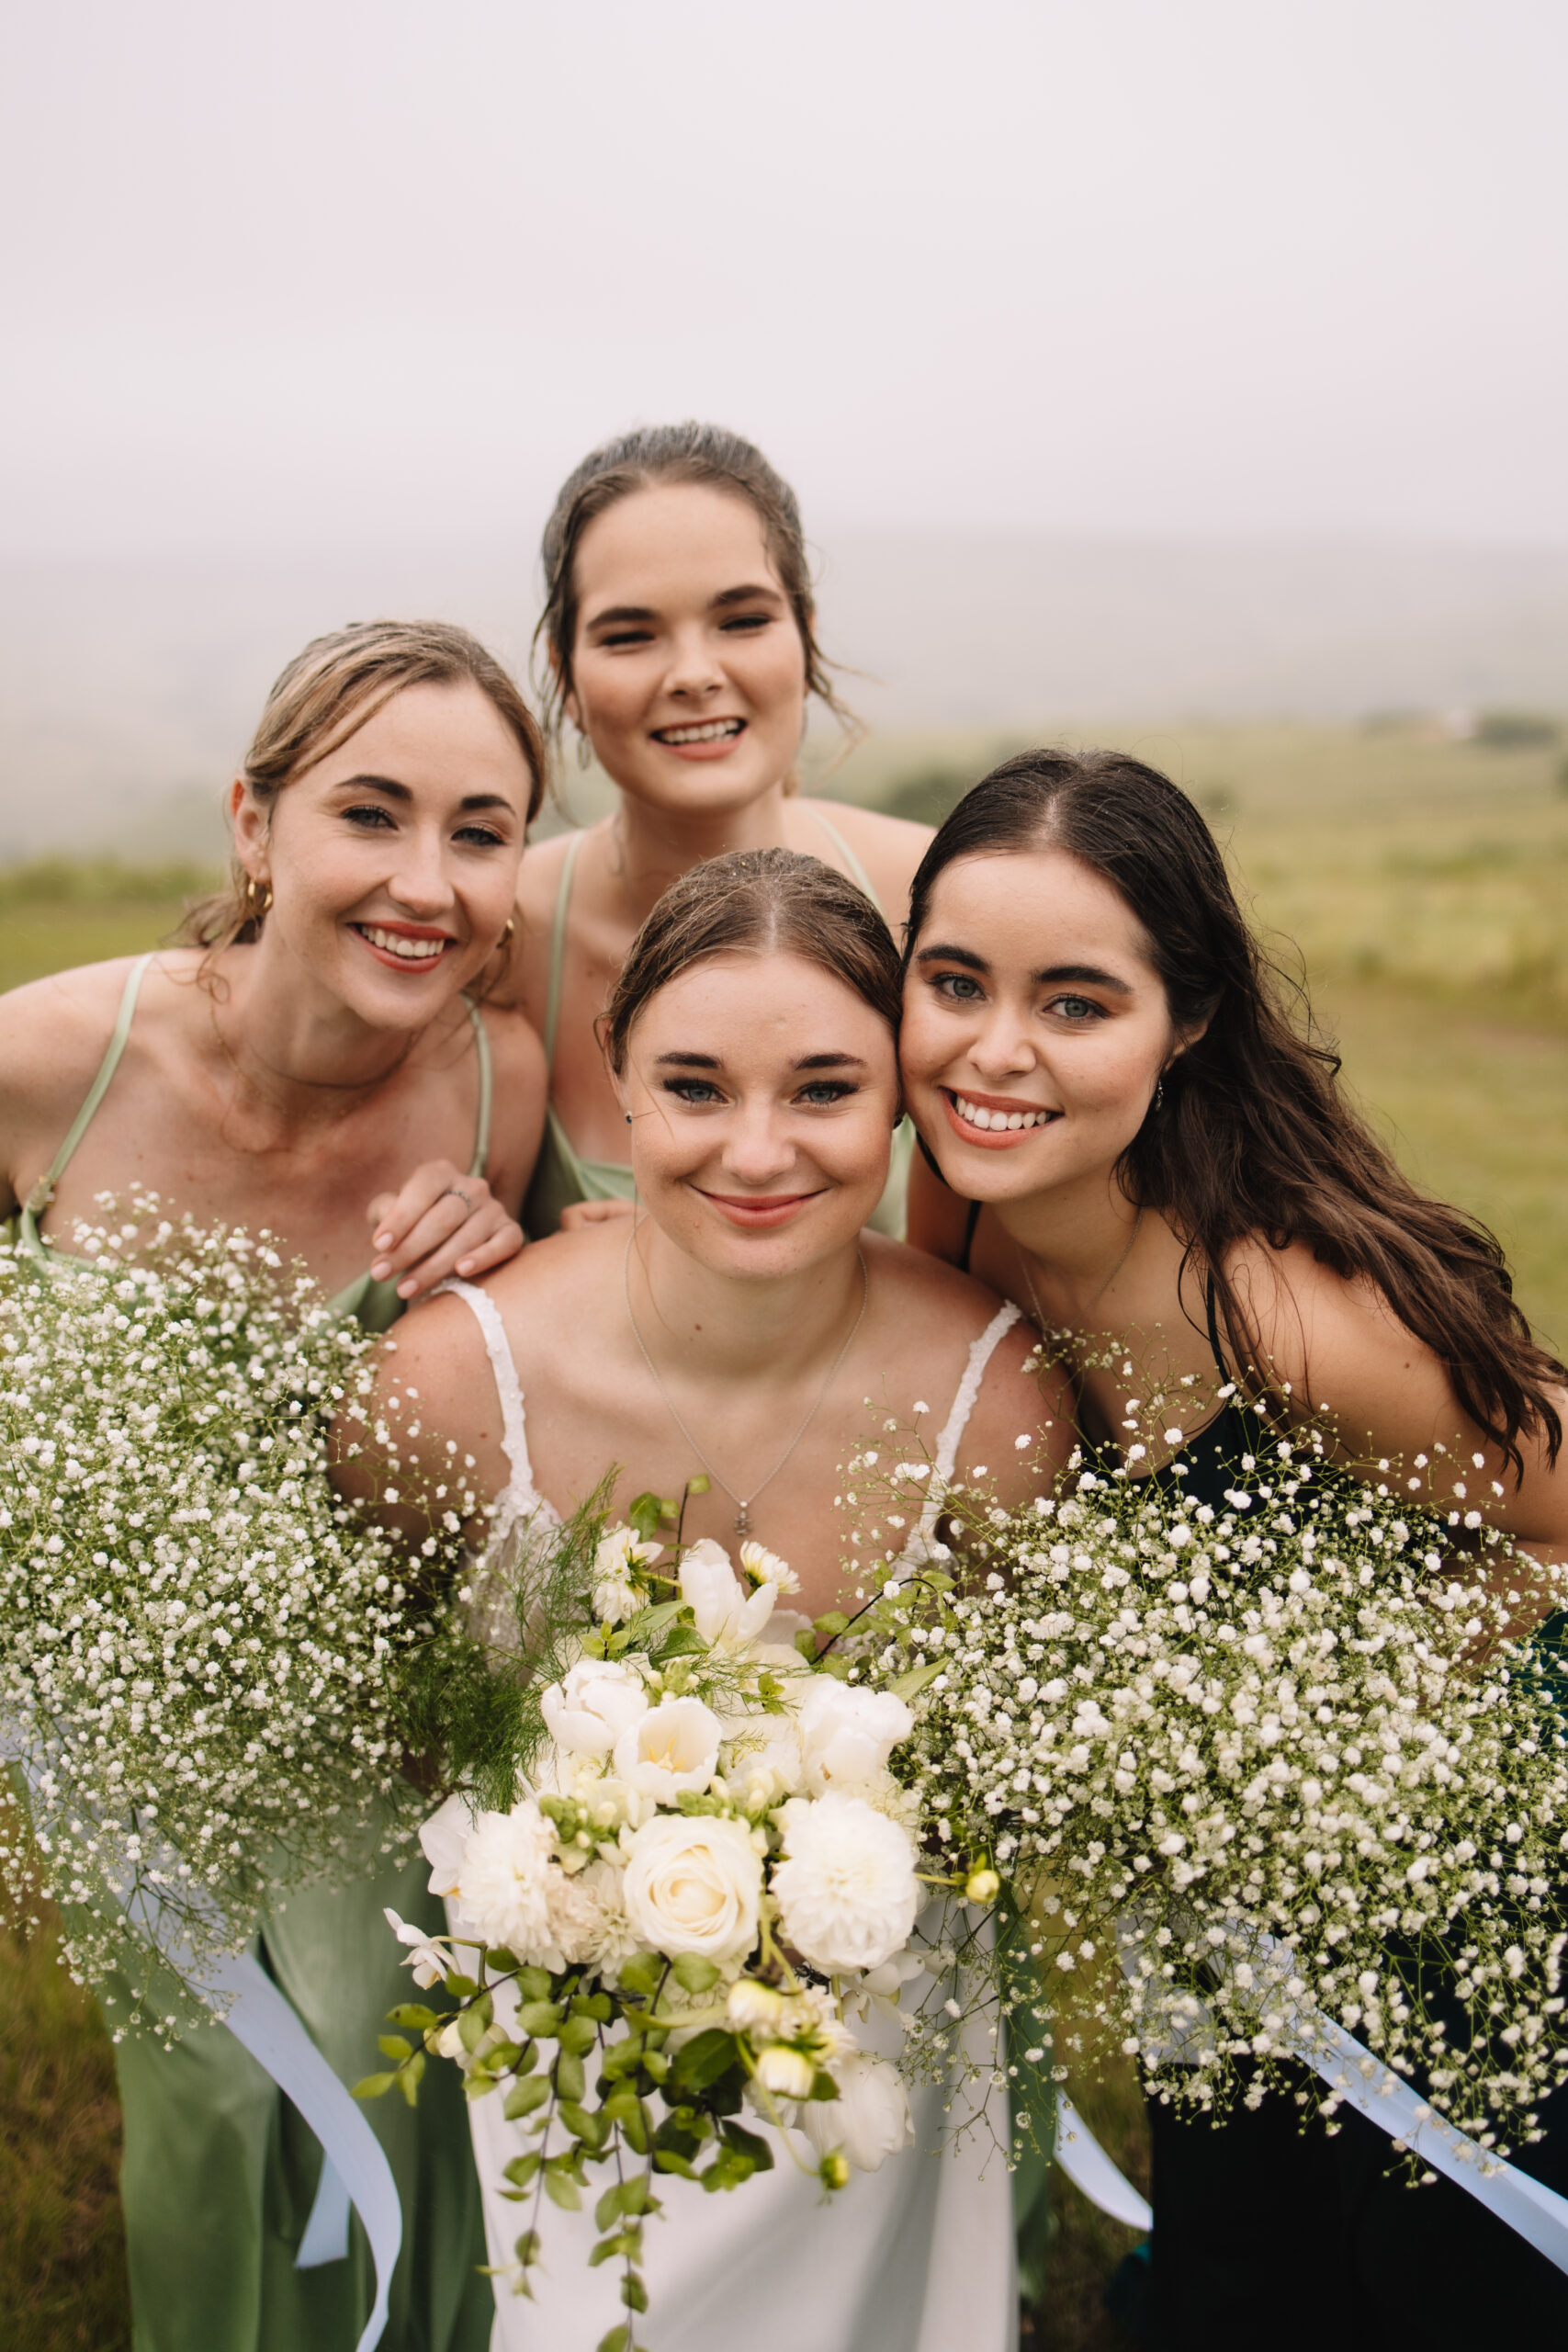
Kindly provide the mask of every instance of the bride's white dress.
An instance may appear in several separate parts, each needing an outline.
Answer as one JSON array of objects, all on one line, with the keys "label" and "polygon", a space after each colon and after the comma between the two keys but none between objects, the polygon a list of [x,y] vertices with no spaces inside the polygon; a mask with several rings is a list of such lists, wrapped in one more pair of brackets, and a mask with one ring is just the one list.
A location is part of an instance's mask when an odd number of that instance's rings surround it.
[{"label": "bride's white dress", "polygon": [[[660,2177],[656,2190],[665,2211],[646,2226],[644,2272],[652,2309],[637,2324],[637,2342],[650,2352],[1014,2352],[1018,2322],[1010,2179],[1001,2151],[1008,2133],[1005,2095],[976,2084],[912,2087],[913,2145],[870,2174],[857,2172],[830,2200],[772,2133],[776,2166],[729,2192],[712,2194],[677,2176]],[[543,2262],[529,2273],[532,2297],[514,2295],[499,2278],[491,2352],[591,2352],[624,2318],[616,2264],[590,2269],[595,2189],[578,2214],[542,2205]],[[455,1279],[447,1286],[468,1301],[484,1334],[501,1402],[511,1480],[499,1504],[487,1556],[514,1558],[518,1543],[561,1521],[533,1484],[522,1392],[499,1312],[487,1294]],[[472,2102],[469,2114],[491,2264],[509,2266],[514,2239],[535,2215],[502,2194],[505,2164],[538,2144],[520,2125],[506,2122],[499,2092]],[[989,1357],[1019,1310],[1004,1305],[975,1344],[941,1438],[919,1532],[929,1536]],[[898,2034],[890,2020],[882,2055],[896,2056]],[[874,2050],[877,2032],[857,2024],[857,2037]],[[482,1565],[474,1597],[482,1605]]]}]

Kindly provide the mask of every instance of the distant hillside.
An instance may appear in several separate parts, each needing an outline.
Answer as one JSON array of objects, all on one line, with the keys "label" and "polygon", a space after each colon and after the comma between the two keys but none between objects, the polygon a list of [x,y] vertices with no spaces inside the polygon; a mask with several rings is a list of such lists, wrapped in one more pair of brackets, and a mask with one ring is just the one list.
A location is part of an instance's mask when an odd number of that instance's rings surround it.
[{"label": "distant hillside", "polygon": [[[1077,718],[1347,718],[1390,707],[1442,711],[1491,703],[1568,710],[1568,551],[1099,542],[825,533],[821,635],[830,653],[863,674],[843,681],[850,698],[876,728],[1040,729]],[[274,673],[310,634],[354,617],[434,613],[468,622],[520,668],[535,612],[532,549],[491,545],[272,560],[0,567],[0,863],[44,847],[118,845],[143,855],[207,855],[220,840],[216,803]]]}]

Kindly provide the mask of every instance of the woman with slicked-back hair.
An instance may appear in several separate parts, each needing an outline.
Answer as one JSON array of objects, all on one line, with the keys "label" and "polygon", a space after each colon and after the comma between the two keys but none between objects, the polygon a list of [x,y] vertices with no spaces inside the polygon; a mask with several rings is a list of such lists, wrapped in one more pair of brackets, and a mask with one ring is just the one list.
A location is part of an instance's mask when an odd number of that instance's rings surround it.
[{"label": "woman with slicked-back hair", "polygon": [[[1238,910],[1220,852],[1192,803],[1156,770],[1116,752],[1021,752],[976,786],[942,825],[916,876],[906,952],[901,1058],[907,1101],[937,1181],[917,1170],[911,1237],[980,1274],[1066,1349],[1085,1442],[1109,1452],[1148,1381],[1169,1399],[1171,1458],[1149,1471],[1221,1511],[1253,1464],[1258,1419],[1235,1401],[1238,1387],[1288,1436],[1306,1418],[1331,1417],[1348,1469],[1365,1476],[1458,1459],[1433,1500],[1472,1511],[1551,1563],[1568,1559],[1568,1478],[1561,1463],[1565,1369],[1529,1332],[1495,1240],[1471,1218],[1411,1184],[1339,1087],[1337,1058],[1288,1018],[1288,998]],[[1314,2078],[1301,2071],[1296,2097],[1270,2091],[1216,2128],[1154,2103],[1153,2334],[1161,2352],[1240,2352],[1240,2347],[1545,2346],[1568,2331],[1568,2278],[1452,2181],[1406,2187],[1399,2156],[1370,2120],[1346,2108],[1332,2137],[1317,2120]],[[1543,2138],[1517,2161],[1559,2191],[1568,2190],[1568,2090],[1542,2101]]]},{"label": "woman with slicked-back hair", "polygon": [[[615,1464],[615,1510],[643,1490],[673,1495],[707,1473],[684,1510],[685,1540],[753,1538],[789,1562],[807,1616],[855,1602],[840,1498],[842,1464],[872,1433],[896,1424],[919,1432],[935,1467],[919,1526],[932,1532],[943,1480],[989,1465],[1004,1498],[1021,1502],[1054,1476],[1071,1434],[1029,1366],[1017,1308],[934,1259],[863,1227],[886,1183],[897,1102],[897,953],[881,916],[856,885],[821,861],[770,846],[705,862],[674,881],[637,938],[602,1023],[607,1076],[637,1182],[638,1213],[532,1246],[494,1276],[423,1306],[401,1328],[387,1382],[416,1387],[427,1461],[456,1444],[491,1509],[476,1526],[471,1603],[488,1624],[487,1584],[498,1566],[511,1580]],[[1014,2352],[1017,2334],[1010,2174],[990,2132],[1007,2136],[1004,2112],[943,2147],[968,2106],[956,2085],[915,2089],[908,2140],[824,2206],[817,2181],[784,2156],[731,2198],[664,2176],[647,2240],[650,2343],[691,2352]],[[525,2299],[498,2286],[497,2352],[588,2352],[615,2330],[622,2312],[611,2266],[591,2267],[592,2217],[549,2209],[539,2217],[544,2256]],[[535,2144],[492,2097],[470,2109],[494,2265],[509,2274],[519,2224],[505,2170]],[[385,1490],[362,1454],[343,1472],[367,1500]]]},{"label": "woman with slicked-back hair", "polygon": [[[279,677],[229,799],[235,862],[231,887],[191,916],[184,946],[57,975],[8,995],[0,1022],[0,1205],[41,1281],[102,1195],[144,1189],[202,1223],[268,1229],[315,1274],[339,1312],[380,1330],[450,1272],[478,1272],[512,1254],[543,1118],[543,1057],[526,1023],[491,1001],[509,954],[524,832],[543,794],[543,743],[513,680],[467,632],[438,623],[380,622],[315,639]],[[353,2352],[372,2309],[375,2280],[362,2232],[307,2224],[333,2185],[300,2115],[226,2025],[208,2024],[164,2050],[152,2033],[131,2033],[116,2049],[124,2120],[122,2185],[136,2352]],[[382,2352],[488,2352],[493,2309],[462,2100],[438,2084],[430,2114],[367,2109],[397,2182],[404,2229]],[[369,1823],[359,1872],[297,1894],[260,1934],[257,1956],[344,2084],[363,2076],[400,1984],[382,1907],[429,1909],[417,1863],[379,1860]],[[135,1996],[157,1996],[123,1985],[105,2001],[114,2024]]]},{"label": "woman with slicked-back hair", "polygon": [[[543,537],[546,603],[537,635],[547,729],[558,741],[570,727],[584,763],[592,754],[617,789],[617,807],[605,821],[539,845],[524,868],[516,998],[544,1039],[551,1074],[547,1128],[524,1220],[534,1238],[553,1231],[581,1204],[628,1203],[632,1172],[618,1137],[621,1119],[593,1039],[593,1025],[641,923],[668,886],[700,861],[735,850],[779,846],[817,856],[858,882],[897,928],[929,830],[872,812],[797,796],[794,771],[812,696],[850,727],[819,643],[807,551],[795,496],[757,447],[714,424],[688,423],[636,430],[590,453],[563,484]],[[904,1136],[877,1224],[901,1232]]]}]

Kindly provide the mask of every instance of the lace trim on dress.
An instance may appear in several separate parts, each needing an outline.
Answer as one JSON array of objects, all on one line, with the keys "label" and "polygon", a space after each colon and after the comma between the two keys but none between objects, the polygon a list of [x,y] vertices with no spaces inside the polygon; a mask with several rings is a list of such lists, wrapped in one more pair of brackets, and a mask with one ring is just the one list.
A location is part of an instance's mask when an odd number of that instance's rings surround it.
[{"label": "lace trim on dress", "polygon": [[490,1536],[473,1565],[466,1618],[469,1632],[491,1649],[515,1656],[519,1648],[516,1606],[513,1592],[516,1567],[532,1537],[543,1541],[561,1524],[558,1514],[535,1486],[527,1442],[524,1396],[499,1309],[487,1293],[456,1276],[437,1286],[465,1299],[479,1325],[494,1377],[502,1419],[502,1445],[511,1471],[507,1487],[496,1500]]},{"label": "lace trim on dress", "polygon": [[970,1347],[966,1365],[941,1434],[918,1529],[903,1556],[914,1565],[927,1556],[945,1494],[955,1468],[958,1451],[992,1354],[1004,1335],[1021,1318],[1021,1311],[1012,1301],[1005,1301]]}]

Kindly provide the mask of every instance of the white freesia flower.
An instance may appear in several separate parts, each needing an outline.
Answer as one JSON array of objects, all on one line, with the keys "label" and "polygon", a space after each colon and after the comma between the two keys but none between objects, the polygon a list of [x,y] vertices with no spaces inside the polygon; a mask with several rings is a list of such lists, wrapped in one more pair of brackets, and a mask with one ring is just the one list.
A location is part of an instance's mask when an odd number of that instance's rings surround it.
[{"label": "white freesia flower", "polygon": [[807,2100],[817,2070],[811,2057],[788,2046],[770,2045],[761,2051],[756,2063],[756,2078],[761,2087],[776,2098],[801,2101]]},{"label": "white freesia flower", "polygon": [[613,1660],[585,1657],[573,1666],[562,1681],[552,1684],[542,1692],[539,1706],[557,1747],[579,1755],[607,1757],[623,1733],[649,1709],[649,1699],[640,1675],[630,1666]]},{"label": "white freesia flower", "polygon": [[797,1718],[807,1790],[817,1795],[833,1784],[868,1781],[886,1768],[893,1748],[912,1732],[915,1718],[905,1702],[887,1691],[874,1691],[850,1686],[827,1674],[811,1677]]},{"label": "white freesia flower", "polygon": [[679,1578],[682,1599],[692,1607],[697,1632],[709,1643],[739,1647],[759,1636],[773,1612],[779,1587],[768,1580],[749,1595],[737,1577],[728,1554],[713,1539],[703,1539],[681,1555]]},{"label": "white freesia flower", "polygon": [[796,2120],[819,2157],[840,2149],[856,2170],[877,2171],[886,2159],[913,2143],[914,2126],[904,2085],[893,2065],[857,2051],[836,2060],[831,2069],[840,2095],[835,2100],[806,2100]]},{"label": "white freesia flower", "polygon": [[623,1525],[609,1531],[597,1544],[594,1561],[594,1586],[592,1603],[594,1619],[601,1623],[620,1623],[636,1614],[644,1605],[643,1597],[631,1577],[635,1567],[654,1565],[663,1549],[659,1543],[639,1541],[632,1528]]},{"label": "white freesia flower", "polygon": [[616,1774],[635,1791],[666,1804],[673,1803],[682,1791],[700,1792],[707,1788],[716,1770],[724,1729],[717,1716],[699,1699],[683,1697],[663,1701],[630,1724],[615,1741],[614,1758]]},{"label": "white freesia flower", "polygon": [[431,1868],[429,1893],[440,1898],[455,1894],[459,1882],[463,1854],[475,1825],[476,1814],[462,1795],[454,1793],[420,1826],[419,1843]]},{"label": "white freesia flower", "polygon": [[405,1963],[412,1971],[416,1984],[425,1990],[442,1982],[454,1963],[448,1955],[418,1927],[406,1922],[390,1907],[384,1907],[384,1916],[400,1941],[411,1948]]},{"label": "white freesia flower", "polygon": [[462,1923],[491,1946],[506,1949],[526,1963],[556,1971],[567,1964],[557,1942],[551,1918],[552,1883],[559,1877],[554,1828],[532,1798],[524,1798],[507,1813],[480,1812],[465,1845],[454,1894]]},{"label": "white freesia flower", "polygon": [[773,1874],[784,1937],[813,1966],[825,1973],[878,1968],[908,1941],[919,1906],[919,1891],[914,1847],[905,1831],[861,1800],[830,1792],[816,1800],[792,1799],[783,1810],[785,1858]]},{"label": "white freesia flower", "polygon": [[744,1957],[756,1940],[762,1866],[745,1823],[723,1816],[689,1817],[662,1814],[642,1826],[634,1836],[623,1886],[627,1918],[647,1945],[672,1958],[690,1952],[724,1965]]}]

